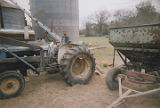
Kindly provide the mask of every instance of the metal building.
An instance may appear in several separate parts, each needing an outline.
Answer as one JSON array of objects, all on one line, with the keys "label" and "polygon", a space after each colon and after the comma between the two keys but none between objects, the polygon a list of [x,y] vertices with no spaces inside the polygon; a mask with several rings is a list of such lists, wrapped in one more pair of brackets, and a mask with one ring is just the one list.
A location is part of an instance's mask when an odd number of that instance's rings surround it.
[{"label": "metal building", "polygon": [[[38,16],[37,17],[40,21],[46,25],[54,30],[58,35],[62,36],[63,34],[63,30],[66,30],[67,32],[68,37],[69,35],[70,40],[75,41],[77,41],[79,36],[79,11],[78,0],[30,0],[31,11],[32,15],[33,15],[41,11],[42,13]],[[35,31],[37,38],[40,38],[44,32],[44,31],[40,28],[34,23],[33,22],[33,27]]]},{"label": "metal building", "polygon": [[8,3],[4,1],[2,1],[0,5],[0,18],[1,28],[8,29],[24,29],[25,23],[24,24],[25,19],[24,12],[17,8],[15,6]]},{"label": "metal building", "polygon": [[27,32],[24,32],[24,28],[26,25],[25,17],[24,12],[13,5],[9,3],[4,1],[0,1],[0,35],[3,36],[19,40],[23,41],[29,40],[27,41],[31,40],[35,40],[34,32],[31,30],[26,31],[28,32],[28,36],[26,39],[25,34]]}]

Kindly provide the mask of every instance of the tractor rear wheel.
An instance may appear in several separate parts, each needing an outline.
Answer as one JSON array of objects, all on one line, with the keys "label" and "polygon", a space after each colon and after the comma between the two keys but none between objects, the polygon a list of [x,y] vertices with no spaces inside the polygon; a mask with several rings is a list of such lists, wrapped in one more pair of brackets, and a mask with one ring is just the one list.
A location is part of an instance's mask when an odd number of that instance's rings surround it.
[{"label": "tractor rear wheel", "polygon": [[17,96],[18,95],[23,91],[25,85],[25,81],[23,76],[19,73],[15,71],[8,71],[6,72],[0,73],[0,97],[1,99],[5,99]]},{"label": "tractor rear wheel", "polygon": [[75,84],[87,84],[92,77],[95,70],[95,58],[94,60],[93,56],[88,49],[81,47],[77,47],[79,46],[75,47],[74,47],[68,50],[64,55],[62,59],[60,64],[60,68],[62,75],[63,79],[64,77],[65,82],[71,86]]}]

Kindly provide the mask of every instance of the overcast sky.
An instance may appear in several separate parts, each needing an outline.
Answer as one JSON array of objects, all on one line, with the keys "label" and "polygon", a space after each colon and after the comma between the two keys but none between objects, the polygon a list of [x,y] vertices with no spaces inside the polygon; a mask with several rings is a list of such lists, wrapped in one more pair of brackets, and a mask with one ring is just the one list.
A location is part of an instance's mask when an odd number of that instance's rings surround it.
[{"label": "overcast sky", "polygon": [[[103,10],[105,9],[112,13],[116,10],[121,9],[135,9],[136,4],[137,4],[143,1],[149,1],[147,0],[79,0],[79,9],[80,23],[80,27],[83,27],[83,24],[87,17],[94,12],[99,10]],[[160,0],[148,0],[150,1],[154,2],[152,3],[156,5],[156,7],[160,9]]]},{"label": "overcast sky", "polygon": [[[160,12],[160,0],[79,0],[79,19],[80,28],[82,28],[84,24],[83,24],[88,16],[95,12],[95,11],[102,10],[106,9],[107,10],[111,13],[112,13],[116,10],[121,9],[135,9],[135,6],[139,3],[143,1],[152,1],[152,2],[157,8]],[[30,1],[28,0],[19,0],[21,3],[26,5],[26,1]]]}]

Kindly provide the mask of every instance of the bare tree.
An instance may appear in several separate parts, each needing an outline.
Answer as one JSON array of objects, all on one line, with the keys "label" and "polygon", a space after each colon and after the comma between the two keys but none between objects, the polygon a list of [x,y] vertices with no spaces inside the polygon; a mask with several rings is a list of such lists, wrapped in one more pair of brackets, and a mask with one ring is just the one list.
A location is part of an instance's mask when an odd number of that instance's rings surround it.
[{"label": "bare tree", "polygon": [[160,13],[157,12],[155,7],[153,6],[151,1],[147,1],[139,3],[136,7],[136,11],[128,10],[121,9],[123,10],[117,10],[114,14],[114,18],[115,20],[111,22],[111,26],[115,27],[128,26],[140,25],[147,24],[160,23]]},{"label": "bare tree", "polygon": [[136,22],[138,22],[140,24],[148,24],[157,23],[159,20],[160,15],[159,14],[156,10],[155,6],[153,5],[151,1],[144,1],[146,2],[142,2],[136,6],[137,11]]},{"label": "bare tree", "polygon": [[108,20],[110,16],[109,12],[105,10],[103,10],[99,11],[93,12],[95,13],[89,16],[87,21],[86,22],[86,31],[87,33],[90,27],[90,33],[92,34],[99,35],[101,35],[99,36],[104,35],[108,33]]},{"label": "bare tree", "polygon": [[106,10],[102,10],[100,11],[96,11],[93,16],[92,18],[93,22],[97,25],[97,32],[101,35],[103,35],[104,31],[105,33],[107,22],[110,16],[110,13]]},{"label": "bare tree", "polygon": [[91,34],[91,24],[88,20],[85,24],[86,28],[85,33],[86,36],[90,36]]},{"label": "bare tree", "polygon": [[136,12],[133,10],[121,9],[116,11],[115,12],[113,16],[114,20],[114,21],[111,22],[112,26],[120,27],[123,26],[128,26],[132,24],[133,23],[133,19],[132,18],[136,16]]}]

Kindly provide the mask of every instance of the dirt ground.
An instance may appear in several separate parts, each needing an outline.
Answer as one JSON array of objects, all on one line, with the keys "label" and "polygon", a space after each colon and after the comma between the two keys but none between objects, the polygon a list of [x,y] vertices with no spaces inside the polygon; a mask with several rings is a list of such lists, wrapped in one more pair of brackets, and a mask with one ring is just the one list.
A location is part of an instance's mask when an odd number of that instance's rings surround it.
[{"label": "dirt ground", "polygon": [[[97,75],[94,75],[94,77],[90,82],[88,85],[76,85],[72,87],[70,87],[64,83],[64,82],[59,74],[53,75],[44,74],[39,77],[30,77],[30,81],[26,83],[26,86],[24,92],[19,96],[15,98],[4,100],[0,100],[0,108],[107,108],[107,106],[111,104],[118,96],[118,91],[110,91],[106,86],[104,78]],[[116,108],[160,108],[159,104],[160,100],[160,96],[154,95],[150,95],[152,96],[147,96],[139,98],[135,98],[127,100],[126,102],[118,107]]]},{"label": "dirt ground", "polygon": [[[66,85],[59,74],[54,74],[52,75],[45,73],[38,77],[34,76],[30,76],[30,80],[26,84],[25,88],[21,95],[17,97],[5,100],[0,100],[0,108],[107,108],[107,106],[111,104],[113,101],[117,99],[118,95],[118,91],[110,91],[107,87],[105,83],[105,79],[104,77],[105,75],[100,76],[95,74],[92,80],[86,85],[76,85],[72,87]],[[160,108],[160,95],[158,94],[154,94],[154,95],[139,97],[126,100],[126,102],[115,108]],[[108,68],[104,68],[102,64],[103,61],[107,59],[110,64],[112,61],[112,55],[107,55],[109,53],[107,53],[106,56],[99,56],[95,54],[96,58],[97,65],[99,65],[102,69],[104,71],[107,73]],[[116,65],[118,65],[122,63],[120,59],[117,56],[117,60]],[[110,46],[108,46],[108,47],[105,51],[109,50]],[[142,86],[138,85],[135,87],[139,88]],[[100,50],[96,51],[94,52],[100,52],[98,51]],[[104,52],[104,49],[101,51]]]}]

